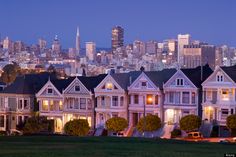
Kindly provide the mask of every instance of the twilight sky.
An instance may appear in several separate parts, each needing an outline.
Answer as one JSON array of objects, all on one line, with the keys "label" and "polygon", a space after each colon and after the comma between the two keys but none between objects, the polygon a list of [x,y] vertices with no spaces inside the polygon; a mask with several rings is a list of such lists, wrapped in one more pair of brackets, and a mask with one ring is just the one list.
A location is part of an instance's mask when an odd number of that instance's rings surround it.
[{"label": "twilight sky", "polygon": [[62,44],[63,48],[74,47],[75,43],[76,27],[80,26],[80,34],[82,47],[84,47],[84,42],[89,41],[95,41],[98,47],[110,47],[111,33],[111,28],[115,25],[121,25],[125,30],[125,43],[130,43],[136,39],[147,41],[152,39],[161,41],[168,38],[176,38],[177,34],[182,33],[190,33],[194,39],[198,39],[213,44],[226,44],[230,46],[236,46],[236,0],[0,0],[0,33],[2,38],[8,36],[13,40],[22,40],[29,44],[36,43],[38,38],[42,37],[46,39],[50,45],[56,33]]}]

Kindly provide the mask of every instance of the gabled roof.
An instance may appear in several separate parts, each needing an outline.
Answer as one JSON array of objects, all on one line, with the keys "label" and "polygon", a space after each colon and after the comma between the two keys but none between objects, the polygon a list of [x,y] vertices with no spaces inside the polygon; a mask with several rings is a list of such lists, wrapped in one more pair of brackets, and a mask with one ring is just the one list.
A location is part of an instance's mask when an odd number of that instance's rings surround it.
[{"label": "gabled roof", "polygon": [[232,66],[226,67],[221,66],[223,67],[219,67],[233,80],[236,84],[236,65]]},{"label": "gabled roof", "polygon": [[145,72],[145,73],[156,86],[160,88],[158,89],[163,89],[163,84],[167,82],[175,73],[178,70],[174,69],[164,69],[160,71],[149,71]]},{"label": "gabled roof", "polygon": [[73,81],[75,77],[71,77],[67,79],[58,79],[50,80],[52,83],[57,89],[61,94],[65,88],[66,89],[69,84]]},{"label": "gabled roof", "polygon": [[101,81],[108,75],[106,74],[99,74],[101,75],[86,77],[88,76],[79,76],[78,78],[81,82],[89,91],[94,92],[94,88],[96,88]]},{"label": "gabled roof", "polygon": [[32,94],[32,95],[38,92],[48,80],[50,78],[55,78],[55,75],[48,73],[40,73],[38,74],[27,74],[22,76],[18,76],[13,83],[9,85],[2,91],[0,93],[15,94]]},{"label": "gabled roof", "polygon": [[[202,83],[213,73],[212,69],[210,68],[208,64],[205,64],[207,65],[200,67],[202,66],[195,67],[197,68],[181,69],[181,70],[190,80],[196,87],[200,88]],[[202,69],[202,75],[203,73],[202,81],[201,78],[201,71]]]},{"label": "gabled roof", "polygon": [[125,90],[127,90],[127,87],[132,84],[141,73],[141,71],[132,71],[128,73],[119,73],[111,74],[111,75],[114,79],[120,86],[122,88]]}]

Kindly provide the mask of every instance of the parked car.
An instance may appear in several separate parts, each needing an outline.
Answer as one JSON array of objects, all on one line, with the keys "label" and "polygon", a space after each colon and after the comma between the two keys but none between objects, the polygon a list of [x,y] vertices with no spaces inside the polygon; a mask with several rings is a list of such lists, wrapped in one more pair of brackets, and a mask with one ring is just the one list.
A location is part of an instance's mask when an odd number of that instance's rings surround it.
[{"label": "parked car", "polygon": [[201,133],[199,132],[189,132],[187,137],[191,139],[202,139],[203,137]]},{"label": "parked car", "polygon": [[219,139],[219,142],[222,143],[229,143],[231,142],[227,139]]}]

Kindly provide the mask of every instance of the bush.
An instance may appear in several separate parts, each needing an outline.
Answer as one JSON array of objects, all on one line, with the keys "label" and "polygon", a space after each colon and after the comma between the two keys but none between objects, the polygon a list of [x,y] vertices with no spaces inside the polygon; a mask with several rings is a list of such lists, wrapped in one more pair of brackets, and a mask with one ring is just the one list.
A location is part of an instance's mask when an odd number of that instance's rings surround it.
[{"label": "bush", "polygon": [[29,118],[28,118],[25,123],[23,127],[23,133],[26,134],[36,134],[41,132],[42,131],[49,131],[49,122],[46,117],[34,116]]},{"label": "bush", "polygon": [[106,127],[108,131],[117,132],[115,133],[122,131],[126,128],[128,127],[128,123],[126,119],[124,118],[118,117],[115,117],[111,118],[106,121]]},{"label": "bush", "polygon": [[226,121],[226,125],[229,130],[230,128],[231,136],[235,136],[236,134],[236,114],[234,114],[229,116],[228,116]]},{"label": "bush", "polygon": [[87,120],[83,119],[76,119],[71,121],[70,121],[65,124],[64,129],[65,133],[72,136],[86,136],[88,133],[90,128]]},{"label": "bush", "polygon": [[156,115],[148,115],[146,116],[145,117],[145,127],[144,124],[144,117],[141,118],[138,123],[137,126],[136,126],[139,132],[149,131],[153,131],[158,130],[161,126],[161,122],[160,118]]},{"label": "bush", "polygon": [[6,136],[7,134],[7,132],[5,131],[0,131],[0,136]]},{"label": "bush", "polygon": [[171,133],[171,138],[181,137],[182,133],[180,129],[174,129]]},{"label": "bush", "polygon": [[198,130],[201,125],[201,118],[195,115],[188,115],[183,117],[182,117],[180,121],[180,129],[185,131],[187,132],[191,131]]}]

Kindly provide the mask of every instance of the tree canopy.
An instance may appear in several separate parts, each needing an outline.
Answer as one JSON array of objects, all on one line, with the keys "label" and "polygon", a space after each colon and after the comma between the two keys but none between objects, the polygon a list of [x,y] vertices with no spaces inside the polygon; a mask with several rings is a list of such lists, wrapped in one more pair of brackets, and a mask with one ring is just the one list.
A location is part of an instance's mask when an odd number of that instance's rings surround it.
[{"label": "tree canopy", "polygon": [[199,128],[201,125],[201,118],[199,116],[193,115],[189,115],[182,117],[180,121],[180,129],[186,131],[193,131],[199,129]]},{"label": "tree canopy", "polygon": [[145,120],[143,116],[139,121],[137,125],[137,128],[139,132],[149,131],[153,131],[158,130],[161,126],[161,122],[160,118],[156,115],[150,115],[152,114],[145,116]]},{"label": "tree canopy", "polygon": [[128,127],[128,123],[126,119],[121,117],[115,117],[111,118],[106,121],[106,127],[108,131],[112,131],[117,133],[118,132],[122,131],[126,128]]}]

